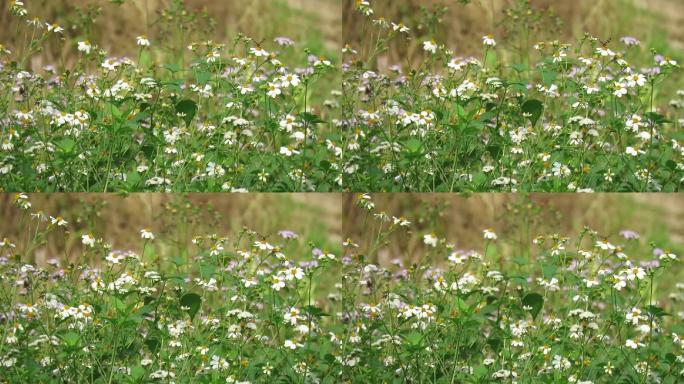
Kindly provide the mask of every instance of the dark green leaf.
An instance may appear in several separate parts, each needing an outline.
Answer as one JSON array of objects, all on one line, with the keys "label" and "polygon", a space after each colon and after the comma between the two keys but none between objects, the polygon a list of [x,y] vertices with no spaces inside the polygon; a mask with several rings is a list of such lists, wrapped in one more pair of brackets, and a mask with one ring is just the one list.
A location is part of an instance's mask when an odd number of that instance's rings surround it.
[{"label": "dark green leaf", "polygon": [[300,118],[305,122],[309,124],[318,124],[326,122],[322,120],[317,116],[308,112],[303,112],[299,114]]},{"label": "dark green leaf", "polygon": [[530,312],[531,312],[533,319],[535,319],[541,310],[543,306],[544,301],[543,296],[537,293],[529,293],[523,298],[522,302],[524,306],[528,306],[532,308]]},{"label": "dark green leaf", "polygon": [[175,108],[177,113],[183,113],[183,119],[188,127],[196,115],[197,110],[197,106],[195,102],[189,99],[185,99],[177,103]]},{"label": "dark green leaf", "polygon": [[184,295],[180,299],[180,304],[184,307],[188,307],[187,312],[193,320],[199,309],[201,305],[202,299],[198,294],[193,293],[189,293]]},{"label": "dark green leaf", "polygon": [[655,317],[659,317],[670,316],[672,315],[666,312],[665,312],[663,308],[654,305],[650,305],[646,307],[646,311],[650,314]]},{"label": "dark green leaf", "polygon": [[312,305],[308,305],[303,308],[305,313],[306,313],[312,316],[317,317],[330,316],[329,314],[325,313],[322,309]]},{"label": "dark green leaf", "polygon": [[543,108],[543,104],[540,100],[531,99],[524,102],[521,108],[522,112],[532,115],[529,118],[534,127],[542,114]]}]

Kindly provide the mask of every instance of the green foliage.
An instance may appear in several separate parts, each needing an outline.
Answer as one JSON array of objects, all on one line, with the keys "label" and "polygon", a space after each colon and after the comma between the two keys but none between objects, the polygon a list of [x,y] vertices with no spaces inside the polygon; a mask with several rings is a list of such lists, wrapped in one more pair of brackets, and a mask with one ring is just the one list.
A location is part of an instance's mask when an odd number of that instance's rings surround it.
[{"label": "green foliage", "polygon": [[[547,24],[545,12],[526,1],[513,1],[505,12],[506,38],[499,44],[492,35],[482,37],[483,53],[474,57],[462,57],[457,48],[440,44],[439,33],[430,33],[442,19],[425,17],[429,21],[413,30],[391,22],[370,22],[376,16],[371,4],[357,2],[358,18],[365,18],[377,40],[375,45],[348,48],[345,52],[348,68],[344,73],[344,115],[348,124],[344,141],[352,143],[344,154],[344,186],[352,191],[472,192],[513,191],[585,192],[592,191],[680,191],[684,180],[684,153],[682,145],[684,90],[662,92],[675,86],[680,67],[676,60],[649,49],[634,38],[620,38],[607,42],[588,34],[574,42],[536,41],[530,31],[537,31]],[[402,47],[417,36],[422,40],[423,56],[421,60],[406,60],[376,69],[376,56],[396,47]]]},{"label": "green foliage", "polygon": [[[74,46],[62,47],[78,53],[76,62],[65,67],[62,63],[49,71],[30,71],[25,64],[47,44],[58,41],[66,28],[32,21],[25,32],[34,38],[14,53],[0,47],[0,88],[9,90],[0,94],[0,191],[229,191],[327,191],[341,188],[339,165],[342,150],[332,124],[339,117],[337,93],[332,94],[337,63],[325,57],[326,50],[318,43],[313,46],[283,38],[267,41],[256,40],[235,31],[230,41],[212,42],[211,37],[212,22],[204,22],[206,15],[186,9],[183,1],[173,0],[154,27],[159,29],[159,41],[142,36],[128,43],[139,52],[136,59],[111,57],[89,38],[98,9],[89,9],[79,30],[84,34]],[[15,17],[27,18],[22,4],[13,4]]]},{"label": "green foliage", "polygon": [[[95,233],[82,239],[73,263],[59,259],[42,266],[25,263],[33,250],[76,229],[34,208],[26,195],[18,195],[15,201],[24,214],[18,220],[32,235],[3,240],[0,250],[19,256],[0,258],[0,326],[5,342],[0,343],[3,378],[9,382],[52,381],[79,382],[309,382],[348,382],[497,383],[514,379],[521,383],[553,382],[606,383],[623,380],[638,382],[679,382],[682,377],[682,287],[666,292],[658,282],[679,265],[677,255],[630,233],[605,237],[587,228],[574,235],[530,233],[528,237],[486,231],[480,247],[471,250],[456,248],[454,241],[435,235],[434,218],[444,212],[444,205],[417,207],[417,217],[398,218],[376,208],[371,196],[361,195],[349,212],[362,218],[361,239],[354,236],[333,252],[288,231],[264,235],[245,228],[225,236],[193,227],[191,234],[176,233],[171,227],[140,239],[139,252],[118,250]],[[194,208],[178,202],[167,207],[175,222],[194,222]],[[390,252],[393,238],[414,245],[405,253]],[[534,208],[515,207],[521,215],[534,215]],[[395,255],[393,262],[376,262],[380,255]],[[297,212],[290,212],[291,218],[301,220]]]}]

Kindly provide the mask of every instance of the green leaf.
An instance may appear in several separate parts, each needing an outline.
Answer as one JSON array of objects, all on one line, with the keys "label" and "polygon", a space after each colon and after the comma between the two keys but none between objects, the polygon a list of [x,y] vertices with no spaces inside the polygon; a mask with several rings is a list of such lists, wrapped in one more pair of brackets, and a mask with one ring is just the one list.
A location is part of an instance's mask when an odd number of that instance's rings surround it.
[{"label": "green leaf", "polygon": [[655,112],[649,112],[645,114],[646,119],[655,125],[661,125],[665,123],[669,123],[671,121],[669,121],[662,115]]},{"label": "green leaf", "polygon": [[654,317],[659,317],[670,316],[672,315],[666,312],[665,312],[663,308],[654,305],[650,305],[646,307],[646,312],[650,314]]},{"label": "green leaf", "polygon": [[200,265],[200,274],[203,279],[208,279],[215,275],[216,270],[215,266],[211,264],[204,264]]},{"label": "green leaf", "polygon": [[551,264],[543,264],[541,265],[543,277],[546,278],[550,278],[556,275],[558,269],[555,265]]},{"label": "green leaf", "polygon": [[73,332],[69,332],[58,336],[60,337],[59,338],[63,340],[66,344],[68,347],[72,348],[77,346],[79,342],[80,338],[80,334]]},{"label": "green leaf", "polygon": [[509,67],[513,69],[518,73],[523,72],[527,70],[527,66],[524,64],[513,64]]},{"label": "green leaf", "polygon": [[319,317],[330,316],[329,314],[325,313],[322,309],[312,305],[308,305],[303,308],[305,313],[312,315],[310,316]]},{"label": "green leaf", "polygon": [[184,295],[180,298],[180,302],[181,306],[187,307],[189,308],[187,311],[191,318],[193,320],[199,309],[201,305],[202,299],[198,294],[193,293],[189,293]]},{"label": "green leaf", "polygon": [[126,185],[131,189],[135,187],[141,182],[142,178],[139,173],[134,171],[135,172],[129,172],[126,176]]},{"label": "green leaf", "polygon": [[109,103],[105,108],[111,113],[112,117],[114,117],[115,120],[119,120],[124,115],[116,105]]},{"label": "green leaf", "polygon": [[164,65],[163,64],[162,68],[166,69],[172,72],[178,72],[182,70],[181,66],[179,64],[175,63],[172,63]]},{"label": "green leaf", "polygon": [[197,106],[195,102],[189,99],[185,99],[177,103],[175,108],[177,113],[181,113],[184,115],[183,118],[188,127],[196,115],[197,110]]},{"label": "green leaf", "polygon": [[543,306],[544,301],[543,296],[537,293],[530,293],[523,297],[522,303],[524,306],[528,306],[532,308],[530,312],[531,312],[533,319],[535,319],[541,310]]},{"label": "green leaf", "polygon": [[416,154],[420,153],[421,148],[423,144],[419,139],[413,138],[403,142],[402,145],[406,148],[409,153]]},{"label": "green leaf", "polygon": [[527,113],[531,115],[529,118],[531,122],[533,127],[534,127],[542,114],[543,108],[543,104],[540,100],[530,99],[523,103],[521,109],[523,113]]},{"label": "green leaf", "polygon": [[118,313],[119,312],[121,314],[126,314],[128,311],[126,306],[119,298],[115,297],[113,297],[112,300],[114,306]]},{"label": "green leaf", "polygon": [[419,332],[415,331],[406,335],[406,339],[411,345],[415,346],[419,346],[421,343],[423,338],[423,334]]},{"label": "green leaf", "polygon": [[326,122],[322,120],[317,116],[313,114],[307,112],[303,112],[299,114],[299,117],[305,122],[311,124],[318,124]]},{"label": "green leaf", "polygon": [[132,368],[131,367],[130,377],[137,381],[143,377],[145,373],[145,369],[140,365],[137,365]]},{"label": "green leaf", "polygon": [[149,348],[151,352],[155,353],[158,351],[161,344],[159,340],[156,338],[151,337],[146,339],[145,338],[144,344]]},{"label": "green leaf", "polygon": [[187,259],[183,257],[179,256],[177,256],[170,259],[170,260],[176,267],[180,267],[186,265],[187,263]]},{"label": "green leaf", "polygon": [[212,74],[206,71],[201,71],[196,74],[197,79],[197,83],[200,85],[204,85],[208,83],[208,82],[211,78]]},{"label": "green leaf", "polygon": [[541,73],[544,84],[549,85],[554,83],[557,78],[558,74],[556,72],[552,71],[542,70]]},{"label": "green leaf", "polygon": [[73,153],[74,149],[75,149],[76,143],[73,139],[69,138],[65,138],[56,143],[57,145],[64,153],[69,154]]}]

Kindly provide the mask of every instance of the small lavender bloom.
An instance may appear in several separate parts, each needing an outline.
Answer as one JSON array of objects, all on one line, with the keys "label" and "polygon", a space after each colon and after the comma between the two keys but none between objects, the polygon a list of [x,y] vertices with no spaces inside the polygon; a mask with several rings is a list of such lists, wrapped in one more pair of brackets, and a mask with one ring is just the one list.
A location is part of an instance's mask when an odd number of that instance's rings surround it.
[{"label": "small lavender bloom", "polygon": [[348,256],[346,256],[342,258],[341,261],[344,265],[348,265],[352,263],[352,259]]},{"label": "small lavender bloom", "polygon": [[56,269],[51,275],[51,279],[54,281],[58,281],[65,277],[66,275],[66,273],[64,269]]},{"label": "small lavender bloom", "polygon": [[240,70],[239,68],[235,67],[228,67],[224,70],[223,75],[225,77],[226,77],[239,72]]},{"label": "small lavender bloom", "polygon": [[640,236],[637,232],[630,230],[624,230],[620,231],[620,233],[621,236],[626,239],[638,239],[641,237]]},{"label": "small lavender bloom", "polygon": [[641,73],[648,75],[654,76],[661,73],[661,68],[659,67],[653,67],[651,68],[643,68],[641,69]]},{"label": "small lavender bloom", "polygon": [[318,248],[314,248],[312,251],[313,256],[318,257],[323,254],[322,250]]},{"label": "small lavender bloom", "polygon": [[294,41],[291,39],[287,37],[281,36],[277,37],[274,40],[275,43],[281,46],[290,46],[294,45]]},{"label": "small lavender bloom", "polygon": [[396,65],[392,65],[389,69],[393,72],[400,73],[402,72],[401,66],[394,64]]},{"label": "small lavender bloom", "polygon": [[299,75],[306,76],[312,75],[314,72],[314,68],[310,67],[306,67],[308,68],[297,68],[295,69],[295,73]]},{"label": "small lavender bloom", "polygon": [[299,262],[299,265],[303,268],[307,269],[311,269],[315,268],[319,265],[318,261],[314,260],[310,261],[303,261]]},{"label": "small lavender bloom", "polygon": [[654,248],[653,251],[653,255],[656,257],[658,257],[664,254],[664,250],[660,248]]},{"label": "small lavender bloom", "polygon": [[639,263],[641,267],[648,269],[654,269],[659,267],[660,265],[660,261],[658,260],[653,260],[649,261],[642,261]]},{"label": "small lavender bloom", "polygon": [[625,36],[620,39],[621,42],[627,46],[636,46],[640,45],[640,41],[637,39],[633,37],[629,36]]},{"label": "small lavender bloom", "polygon": [[297,239],[298,237],[298,236],[295,232],[288,230],[282,230],[278,232],[281,237],[285,239]]},{"label": "small lavender bloom", "polygon": [[408,278],[408,270],[404,269],[400,269],[394,274],[394,278],[397,280],[402,280]]},{"label": "small lavender bloom", "polygon": [[406,76],[405,76],[401,75],[403,76],[397,76],[399,77],[395,78],[394,83],[396,85],[400,85],[405,84],[407,83],[407,79]]}]

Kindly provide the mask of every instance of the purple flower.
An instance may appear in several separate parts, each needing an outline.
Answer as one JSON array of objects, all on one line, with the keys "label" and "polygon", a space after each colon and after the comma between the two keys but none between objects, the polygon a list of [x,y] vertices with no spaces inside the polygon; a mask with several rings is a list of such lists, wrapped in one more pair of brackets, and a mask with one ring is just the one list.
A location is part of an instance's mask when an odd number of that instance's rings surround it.
[{"label": "purple flower", "polygon": [[298,237],[298,236],[295,232],[288,230],[282,230],[277,233],[283,238],[286,239],[297,239]]},{"label": "purple flower", "polygon": [[275,43],[281,46],[290,46],[294,45],[294,41],[291,39],[287,37],[281,36],[277,37],[274,40]]},{"label": "purple flower", "polygon": [[621,236],[626,239],[638,239],[641,237],[640,236],[637,232],[630,230],[624,230],[620,231],[620,233]]},{"label": "purple flower", "polygon": [[319,265],[318,261],[314,260],[310,261],[300,261],[299,263],[300,267],[307,269],[311,269],[315,268]]},{"label": "purple flower", "polygon": [[629,36],[625,36],[620,39],[621,42],[627,46],[636,46],[640,45],[640,41],[637,39],[633,37]]},{"label": "purple flower", "polygon": [[659,260],[654,260],[650,261],[642,261],[638,264],[642,267],[648,269],[655,269],[659,267],[661,265],[660,264]]}]

